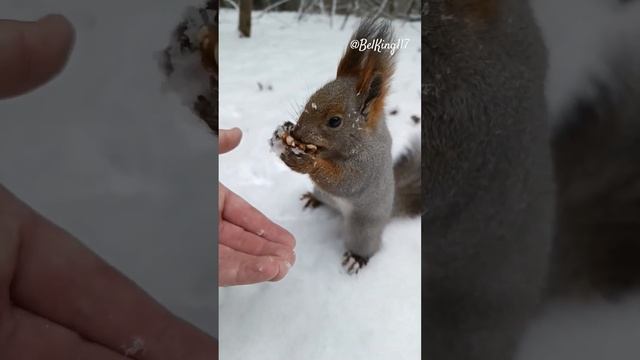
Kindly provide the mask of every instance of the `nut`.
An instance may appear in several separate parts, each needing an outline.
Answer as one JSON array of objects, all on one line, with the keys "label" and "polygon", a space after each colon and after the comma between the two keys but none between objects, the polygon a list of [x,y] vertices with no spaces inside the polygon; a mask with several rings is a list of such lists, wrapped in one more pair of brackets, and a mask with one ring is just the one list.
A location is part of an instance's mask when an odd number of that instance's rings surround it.
[{"label": "nut", "polygon": [[314,152],[317,151],[317,146],[312,144],[307,144],[306,146],[307,150]]},{"label": "nut", "polygon": [[292,137],[289,135],[287,135],[285,139],[286,144],[290,146],[294,146],[294,141],[293,137]]}]

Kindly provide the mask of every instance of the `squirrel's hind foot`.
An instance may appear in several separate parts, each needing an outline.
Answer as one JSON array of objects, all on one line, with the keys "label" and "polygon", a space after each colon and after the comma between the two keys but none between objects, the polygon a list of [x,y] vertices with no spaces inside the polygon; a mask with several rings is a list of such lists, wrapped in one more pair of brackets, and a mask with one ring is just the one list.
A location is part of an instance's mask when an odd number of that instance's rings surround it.
[{"label": "squirrel's hind foot", "polygon": [[367,265],[369,258],[367,258],[354,254],[350,251],[346,251],[343,256],[342,266],[343,266],[349,275],[357,274],[363,267]]},{"label": "squirrel's hind foot", "polygon": [[314,209],[324,204],[314,195],[310,192],[306,192],[301,196],[300,200],[305,201],[305,203],[303,207],[303,209],[305,209],[309,208]]}]

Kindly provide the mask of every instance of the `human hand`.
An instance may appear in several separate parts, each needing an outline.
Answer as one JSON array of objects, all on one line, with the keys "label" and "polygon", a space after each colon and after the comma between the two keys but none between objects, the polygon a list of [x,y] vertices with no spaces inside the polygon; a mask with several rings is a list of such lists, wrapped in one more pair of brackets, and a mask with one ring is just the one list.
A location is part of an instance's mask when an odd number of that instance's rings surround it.
[{"label": "human hand", "polygon": [[141,359],[217,359],[217,343],[213,339],[171,314],[140,289],[67,233],[49,222],[17,199],[0,185],[0,359],[88,359],[103,360],[130,358]]},{"label": "human hand", "polygon": [[45,83],[61,71],[67,60],[74,41],[74,30],[70,23],[62,16],[51,15],[43,18],[36,22],[27,22],[7,20],[0,20],[0,79],[0,99],[21,95]]},{"label": "human hand", "polygon": [[[219,256],[219,286],[250,284],[267,281],[276,281],[283,278],[295,261],[295,239],[290,233],[267,218],[243,199],[219,183]],[[237,128],[230,130],[220,130],[219,137],[219,143],[220,153],[228,152],[238,145],[242,134]]]},{"label": "human hand", "polygon": [[[215,340],[171,314],[140,289],[67,233],[45,219],[20,201],[0,185],[0,359],[90,359],[103,360],[130,358],[144,360],[217,359],[217,344]],[[73,43],[73,28],[67,20],[59,16],[49,16],[37,22],[0,21],[0,98],[16,96],[35,88],[49,80],[63,68]]]}]

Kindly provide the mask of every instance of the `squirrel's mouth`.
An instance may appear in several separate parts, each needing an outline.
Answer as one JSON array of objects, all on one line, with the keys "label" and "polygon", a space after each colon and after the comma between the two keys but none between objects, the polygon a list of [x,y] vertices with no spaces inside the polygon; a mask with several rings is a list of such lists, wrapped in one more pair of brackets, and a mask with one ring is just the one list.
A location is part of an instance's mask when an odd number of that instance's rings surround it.
[{"label": "squirrel's mouth", "polygon": [[284,137],[284,141],[286,145],[293,148],[297,148],[306,152],[315,152],[319,151],[322,147],[314,144],[305,142],[295,138],[290,134],[289,134]]},{"label": "squirrel's mouth", "polygon": [[308,148],[312,149],[312,152],[319,153],[325,151],[328,147],[325,141],[321,138],[314,136],[295,136],[295,131],[291,131],[290,135],[297,144],[302,144]]},{"label": "squirrel's mouth", "polygon": [[277,128],[274,134],[274,138],[279,138],[283,145],[290,148],[295,150],[300,151],[311,154],[315,154],[324,150],[324,146],[320,145],[317,145],[313,142],[308,142],[303,139],[294,136],[294,129],[295,125],[290,122],[286,122],[286,123]]}]

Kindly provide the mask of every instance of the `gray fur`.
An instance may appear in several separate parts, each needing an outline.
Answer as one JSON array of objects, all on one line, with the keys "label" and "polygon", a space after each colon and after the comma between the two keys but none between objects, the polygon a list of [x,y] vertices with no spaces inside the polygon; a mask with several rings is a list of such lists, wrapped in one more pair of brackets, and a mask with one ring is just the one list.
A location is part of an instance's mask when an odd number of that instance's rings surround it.
[{"label": "gray fur", "polygon": [[[362,105],[353,90],[353,79],[338,79],[323,87],[311,97],[306,108],[308,112],[301,116],[292,134],[297,139],[305,143],[322,145],[326,149],[319,156],[332,161],[342,170],[343,175],[338,183],[327,181],[316,181],[314,193],[320,201],[340,211],[344,217],[347,234],[346,249],[364,258],[369,258],[380,249],[382,231],[391,217],[394,197],[394,182],[391,152],[391,136],[383,118],[372,132],[365,130],[366,121],[357,109]],[[322,112],[334,101],[346,104],[348,109],[345,113],[353,115],[344,117],[342,128],[338,131],[315,124],[323,121],[329,115]],[[339,198],[351,204],[352,209],[351,213],[347,213],[336,203],[335,198]],[[313,109],[312,104],[316,104],[317,109]],[[323,114],[317,119],[316,114]]]},{"label": "gray fur", "polygon": [[423,81],[425,85],[423,100],[423,157],[422,177],[424,214],[422,218],[423,254],[423,358],[433,360],[512,360],[520,338],[539,302],[547,271],[553,215],[553,189],[544,86],[546,67],[546,51],[528,3],[524,0],[498,0],[497,15],[484,25],[474,26],[459,14],[451,13],[449,6],[454,2],[470,6],[483,1],[457,0],[429,0],[424,4],[423,31]]}]

